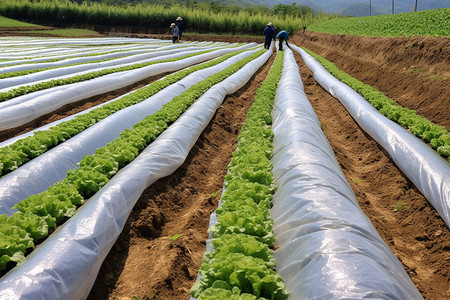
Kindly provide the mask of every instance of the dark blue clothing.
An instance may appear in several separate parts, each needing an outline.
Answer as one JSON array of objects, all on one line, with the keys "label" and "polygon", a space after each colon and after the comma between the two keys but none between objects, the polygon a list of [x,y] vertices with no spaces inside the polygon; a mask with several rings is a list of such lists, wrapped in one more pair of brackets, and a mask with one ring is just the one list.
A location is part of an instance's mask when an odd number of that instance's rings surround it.
[{"label": "dark blue clothing", "polygon": [[273,39],[275,39],[276,35],[276,33],[273,27],[269,26],[268,25],[264,31],[265,41],[264,46],[266,49],[270,49],[269,48]]},{"label": "dark blue clothing", "polygon": [[179,37],[181,40],[182,34],[183,25],[182,21],[176,21],[176,26],[178,27],[179,33]]},{"label": "dark blue clothing", "polygon": [[269,27],[266,27],[264,31],[264,35],[266,40],[275,39],[276,35],[275,31],[273,27],[267,26]]},{"label": "dark blue clothing", "polygon": [[284,31],[280,31],[276,37],[277,38],[279,39],[279,50],[282,51],[283,42],[285,42],[287,47],[291,48],[290,47],[288,41],[288,34],[287,32],[283,30]]},{"label": "dark blue clothing", "polygon": [[288,33],[284,30],[282,31],[281,31],[277,34],[276,38],[287,40],[288,40]]}]

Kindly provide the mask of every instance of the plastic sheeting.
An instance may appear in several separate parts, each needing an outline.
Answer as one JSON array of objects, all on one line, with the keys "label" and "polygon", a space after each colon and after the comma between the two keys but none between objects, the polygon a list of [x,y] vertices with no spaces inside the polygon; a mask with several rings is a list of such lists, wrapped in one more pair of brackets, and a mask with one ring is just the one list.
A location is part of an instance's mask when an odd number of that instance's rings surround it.
[{"label": "plastic sheeting", "polygon": [[135,64],[146,63],[181,57],[190,54],[194,54],[206,50],[211,50],[215,48],[194,47],[196,48],[190,48],[161,51],[159,52],[147,53],[120,58],[113,60],[101,62],[91,63],[52,69],[26,75],[8,78],[0,80],[0,94],[25,85],[34,85],[42,82],[67,78],[104,70],[125,67]]},{"label": "plastic sheeting", "polygon": [[267,52],[206,92],[171,126],[148,147],[129,165],[123,169],[105,186],[79,209],[78,213],[56,231],[21,263],[3,277],[0,283],[0,299],[84,299],[89,293],[102,262],[118,237],[135,203],[139,198],[143,190],[159,178],[170,174],[183,163],[190,150],[221,104],[226,94],[234,92],[245,84],[262,64],[269,58],[271,53]]},{"label": "plastic sheeting", "polygon": [[422,298],[400,263],[383,241],[375,229],[359,207],[353,192],[341,171],[331,148],[321,129],[320,124],[304,92],[297,64],[290,50],[286,48],[282,79],[278,87],[273,114],[274,119],[273,128],[275,136],[274,141],[273,172],[278,189],[274,196],[271,215],[274,220],[274,231],[278,248],[275,254],[277,265],[277,271],[284,279],[287,287],[291,294],[290,299],[416,299]]},{"label": "plastic sheeting", "polygon": [[[94,61],[98,61],[108,59],[112,59],[117,58],[113,62],[120,61],[119,58],[123,57],[127,57],[130,59],[142,57],[141,55],[152,55],[148,57],[153,57],[159,55],[164,55],[159,51],[167,50],[171,50],[172,52],[176,52],[177,48],[181,48],[182,45],[178,44],[174,46],[159,47],[159,48],[141,49],[115,52],[109,53],[93,56],[88,54],[97,53],[101,53],[105,50],[100,51],[90,52],[82,55],[88,55],[51,62],[31,63],[27,60],[28,61],[20,61],[21,65],[16,65],[0,68],[0,74],[4,73],[31,70],[48,68],[65,66],[71,64],[88,63]],[[0,88],[8,87],[9,85],[4,84],[5,80],[3,78],[0,82],[1,83]],[[183,47],[184,49],[188,49],[187,47]],[[168,52],[163,53],[168,55]],[[111,63],[112,61],[108,62]]]},{"label": "plastic sheeting", "polygon": [[[104,55],[113,54],[107,52],[118,51],[142,51],[154,49],[162,46],[157,44],[150,44],[146,46],[138,45],[134,45],[131,49],[130,47],[116,46],[113,48],[111,47],[93,48],[73,49],[69,54],[55,55],[55,54],[43,57],[41,56],[35,58],[29,57],[25,60],[23,56],[27,54],[21,49],[14,49],[14,53],[20,51],[23,55],[17,59],[10,55],[4,55],[4,57],[7,61],[0,62],[0,73],[5,73],[4,69],[10,68],[6,65],[16,65],[24,63],[25,61],[29,63],[37,63],[46,64],[44,61],[51,59],[58,59],[62,60],[76,58],[81,56],[85,56],[91,54],[104,53]],[[10,70],[7,72],[11,72],[11,68]]]},{"label": "plastic sheeting", "polygon": [[129,71],[116,73],[99,77],[91,80],[57,87],[25,95],[9,100],[17,104],[12,106],[6,107],[0,110],[0,130],[12,128],[25,124],[43,115],[51,112],[61,107],[66,104],[74,102],[120,88],[124,87],[149,77],[160,73],[173,71],[223,55],[230,52],[237,51],[255,46],[255,44],[249,44],[235,48],[227,48],[175,61],[161,63]]},{"label": "plastic sheeting", "polygon": [[104,146],[119,136],[122,131],[132,126],[146,117],[155,113],[166,103],[193,85],[201,81],[259,50],[255,49],[238,54],[221,63],[209,68],[197,71],[166,88],[149,98],[135,105],[126,108],[104,119],[65,142],[55,147],[12,172],[0,178],[0,213],[10,215],[16,210],[12,211],[11,207],[33,194],[40,193],[56,182],[64,178],[69,170],[77,168],[77,163],[86,155],[95,153],[96,149]]},{"label": "plastic sheeting", "polygon": [[445,222],[450,226],[450,164],[427,145],[396,123],[383,116],[369,103],[355,91],[348,86],[338,80],[326,71],[324,67],[311,56],[301,49],[293,45],[292,48],[299,52],[307,65],[312,71],[316,80],[322,87],[339,100],[362,129],[366,132],[386,150],[397,165],[418,188],[438,212]]}]

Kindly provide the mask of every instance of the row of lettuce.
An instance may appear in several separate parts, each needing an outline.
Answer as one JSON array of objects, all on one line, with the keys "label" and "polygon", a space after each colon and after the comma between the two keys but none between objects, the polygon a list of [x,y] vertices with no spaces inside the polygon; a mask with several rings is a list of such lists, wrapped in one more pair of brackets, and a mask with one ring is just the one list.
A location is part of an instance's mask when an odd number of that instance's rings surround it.
[{"label": "row of lettuce", "polygon": [[[78,206],[82,204],[106,184],[113,175],[117,173],[119,169],[130,163],[135,157],[173,122],[199,97],[209,88],[237,71],[249,62],[260,56],[267,50],[263,49],[256,52],[221,71],[192,86],[166,104],[156,113],[145,118],[134,125],[132,129],[127,129],[121,133],[119,138],[96,150],[95,154],[85,156],[79,163],[80,168],[68,171],[66,178],[57,182],[42,193],[33,195],[15,205],[19,211],[10,216],[0,215],[0,270],[5,270],[22,261],[27,253],[33,249],[34,245],[42,241],[52,230],[75,214]],[[153,92],[151,88],[146,92]]]},{"label": "row of lettuce", "polygon": [[272,250],[274,246],[273,221],[270,216],[271,201],[276,189],[272,172],[272,165],[270,161],[273,152],[272,111],[277,86],[281,77],[283,62],[283,55],[278,55],[268,76],[256,93],[255,100],[247,115],[247,119],[242,128],[239,136],[237,149],[233,153],[226,177],[225,191],[221,199],[221,205],[216,211],[217,221],[210,229],[213,239],[211,243],[213,250],[204,255],[199,272],[200,278],[191,289],[191,295],[198,299],[287,299],[289,295],[281,276],[274,271],[275,261]]},{"label": "row of lettuce", "polygon": [[445,127],[437,125],[425,118],[416,114],[416,111],[405,108],[401,106],[378,90],[369,85],[363,83],[342,71],[331,62],[308,49],[303,49],[318,60],[330,73],[341,81],[346,84],[359,93],[373,106],[382,114],[393,121],[398,123],[412,132],[416,136],[429,143],[442,156],[450,160],[450,134]]},{"label": "row of lettuce", "polygon": [[120,67],[104,69],[70,77],[41,82],[36,84],[18,87],[5,92],[0,93],[0,102],[14,98],[23,95],[42,90],[58,86],[80,82],[85,81],[102,76],[114,73],[133,70],[136,69],[141,68],[160,63],[177,61],[178,60],[188,58],[190,57],[207,53],[214,51],[216,49],[211,49],[200,52],[188,54],[181,57],[163,60],[140,63],[138,63]]},{"label": "row of lettuce", "polygon": [[[169,75],[117,100],[97,108],[87,113],[79,115],[72,119],[60,123],[46,130],[37,131],[31,136],[18,140],[10,145],[0,148],[0,176],[15,170],[23,164],[70,138],[78,134],[96,123],[120,110],[138,103],[150,97],[166,87],[180,80],[193,72],[213,66],[222,62],[229,58],[246,50],[241,50],[224,55],[218,58],[180,71]],[[186,58],[182,56],[180,59]]]}]

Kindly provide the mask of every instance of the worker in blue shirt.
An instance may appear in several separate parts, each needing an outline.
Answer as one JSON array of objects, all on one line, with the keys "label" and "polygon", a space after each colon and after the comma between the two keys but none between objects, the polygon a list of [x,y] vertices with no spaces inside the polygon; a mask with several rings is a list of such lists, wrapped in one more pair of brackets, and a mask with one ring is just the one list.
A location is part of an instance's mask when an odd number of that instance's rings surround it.
[{"label": "worker in blue shirt", "polygon": [[277,34],[276,38],[279,39],[279,50],[282,51],[282,44],[284,40],[286,44],[290,49],[290,47],[288,43],[288,34],[284,29]]},{"label": "worker in blue shirt", "polygon": [[182,31],[184,26],[183,25],[183,21],[182,23],[183,19],[180,17],[179,16],[176,20],[176,25],[178,28],[178,33],[179,39],[177,40],[181,40],[182,36]]},{"label": "worker in blue shirt", "polygon": [[276,37],[276,33],[274,29],[273,25],[270,21],[267,25],[267,26],[264,31],[265,40],[264,47],[268,50],[270,46],[273,39],[275,42]]}]

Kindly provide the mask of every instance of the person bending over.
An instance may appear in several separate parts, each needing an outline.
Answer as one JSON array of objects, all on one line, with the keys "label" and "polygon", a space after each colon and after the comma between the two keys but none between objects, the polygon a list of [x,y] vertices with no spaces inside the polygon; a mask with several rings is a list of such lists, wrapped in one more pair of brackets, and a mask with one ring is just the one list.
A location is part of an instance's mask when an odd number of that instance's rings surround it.
[{"label": "person bending over", "polygon": [[282,48],[283,42],[285,42],[287,47],[290,48],[289,44],[288,43],[288,34],[284,29],[277,34],[276,38],[279,39],[279,50],[282,51],[283,51]]}]

